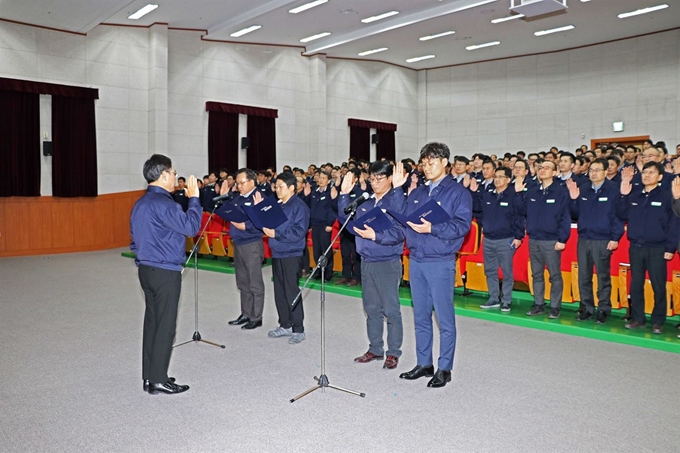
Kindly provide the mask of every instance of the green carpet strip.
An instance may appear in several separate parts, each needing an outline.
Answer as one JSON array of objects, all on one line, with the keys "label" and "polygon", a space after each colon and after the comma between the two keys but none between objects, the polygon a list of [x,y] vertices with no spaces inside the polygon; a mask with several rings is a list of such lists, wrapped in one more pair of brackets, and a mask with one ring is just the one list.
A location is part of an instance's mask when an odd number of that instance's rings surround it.
[{"label": "green carpet strip", "polygon": [[[529,328],[641,347],[680,354],[680,339],[676,338],[680,331],[675,327],[678,321],[674,318],[666,322],[664,334],[655,335],[651,333],[651,325],[648,321],[648,329],[628,330],[623,327],[625,323],[622,319],[626,310],[614,310],[604,325],[595,324],[594,317],[586,321],[576,321],[576,312],[579,304],[562,304],[560,319],[549,319],[547,314],[529,318],[526,313],[533,303],[533,296],[525,291],[513,291],[513,299],[511,313],[501,313],[499,309],[484,310],[478,307],[487,300],[487,293],[474,291],[468,296],[462,296],[463,288],[456,288],[454,302],[457,315]],[[207,258],[199,258],[199,269],[234,274],[234,267],[232,262]],[[361,298],[361,286],[350,287],[333,283],[342,278],[338,276],[325,286],[326,292]],[[400,301],[403,306],[412,306],[411,293],[409,287],[400,287]],[[322,284],[317,280],[312,280],[309,285],[310,289],[320,290]],[[122,256],[134,259],[134,254],[130,252],[123,252]],[[307,279],[303,278],[299,281],[301,285]]]}]

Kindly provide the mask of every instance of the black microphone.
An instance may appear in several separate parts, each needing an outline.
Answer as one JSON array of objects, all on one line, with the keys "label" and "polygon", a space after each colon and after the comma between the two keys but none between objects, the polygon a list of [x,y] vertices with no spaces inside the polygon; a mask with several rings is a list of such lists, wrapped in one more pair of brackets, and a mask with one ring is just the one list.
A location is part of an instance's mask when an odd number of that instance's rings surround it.
[{"label": "black microphone", "polygon": [[370,198],[370,196],[367,192],[363,192],[360,196],[350,203],[345,207],[344,212],[346,214],[348,214],[352,212],[355,212],[359,205],[360,205],[366,201]]},{"label": "black microphone", "polygon": [[224,200],[228,200],[231,196],[231,194],[230,193],[226,193],[228,194],[221,195],[213,198],[212,201],[215,202],[219,202]]}]

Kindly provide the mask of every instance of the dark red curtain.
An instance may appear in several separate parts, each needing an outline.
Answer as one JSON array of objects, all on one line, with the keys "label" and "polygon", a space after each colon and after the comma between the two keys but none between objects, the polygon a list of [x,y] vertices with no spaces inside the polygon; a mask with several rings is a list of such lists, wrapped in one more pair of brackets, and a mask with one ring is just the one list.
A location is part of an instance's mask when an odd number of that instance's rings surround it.
[{"label": "dark red curtain", "polygon": [[39,94],[24,92],[0,91],[0,197],[21,196],[40,196],[40,137]]},{"label": "dark red curtain", "polygon": [[98,195],[95,117],[94,99],[52,96],[53,168],[52,166],[53,195],[59,197],[94,197]]},{"label": "dark red curtain", "polygon": [[226,168],[231,172],[235,172],[238,168],[238,164],[239,138],[238,134],[239,124],[239,115],[236,113],[225,113],[218,111],[209,111],[208,142],[208,157],[209,171],[217,171],[222,168]]},{"label": "dark red curtain", "polygon": [[395,132],[388,130],[377,130],[378,140],[376,151],[376,158],[379,160],[383,158],[387,160],[395,160]]},{"label": "dark red curtain", "polygon": [[373,128],[377,130],[397,131],[397,124],[391,123],[386,123],[374,121],[358,119],[352,118],[348,118],[348,125],[351,127],[356,127]]},{"label": "dark red curtain", "polygon": [[270,117],[252,116],[249,115],[247,119],[247,135],[250,141],[249,147],[247,151],[247,167],[256,170],[260,170],[270,166],[276,169],[276,147],[275,118]]},{"label": "dark red curtain", "polygon": [[214,111],[228,113],[244,114],[250,116],[256,116],[274,118],[278,118],[278,112],[276,109],[272,109],[249,106],[208,101],[206,104],[206,111],[210,112]]},{"label": "dark red curtain", "polygon": [[370,130],[369,128],[354,126],[350,126],[350,157],[353,157],[358,160],[363,160],[370,161]]},{"label": "dark red curtain", "polygon": [[55,95],[67,97],[73,97],[98,99],[98,89],[41,82],[37,82],[25,80],[4,78],[0,78],[0,90],[5,91],[12,91],[39,94]]}]

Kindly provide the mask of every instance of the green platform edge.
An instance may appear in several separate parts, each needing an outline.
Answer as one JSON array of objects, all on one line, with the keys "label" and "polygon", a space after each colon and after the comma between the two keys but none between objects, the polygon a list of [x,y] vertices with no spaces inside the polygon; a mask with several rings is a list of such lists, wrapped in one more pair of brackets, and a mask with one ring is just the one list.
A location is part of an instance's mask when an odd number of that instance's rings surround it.
[{"label": "green platform edge", "polygon": [[[623,316],[626,310],[614,310],[604,325],[595,324],[593,319],[581,322],[575,320],[578,304],[563,304],[560,318],[553,320],[545,316],[529,317],[524,313],[533,305],[533,296],[525,291],[513,291],[512,309],[510,313],[501,313],[498,309],[484,310],[478,307],[487,300],[487,292],[471,291],[472,295],[462,296],[463,288],[456,288],[454,302],[457,315],[489,321],[570,335],[680,354],[680,340],[676,336],[680,331],[675,328],[676,320],[666,322],[664,334],[656,335],[651,333],[650,328],[630,331],[624,328]],[[230,274],[235,273],[233,263],[223,260],[198,258],[199,269]],[[327,292],[353,297],[361,298],[361,286],[352,287],[334,284],[340,277],[336,277],[324,287]],[[400,303],[404,306],[412,306],[411,293],[409,287],[400,287]],[[317,280],[312,280],[307,288],[320,290],[322,284]],[[122,252],[122,256],[131,258],[135,256],[133,252]],[[307,278],[301,278],[300,285],[305,282]]]}]

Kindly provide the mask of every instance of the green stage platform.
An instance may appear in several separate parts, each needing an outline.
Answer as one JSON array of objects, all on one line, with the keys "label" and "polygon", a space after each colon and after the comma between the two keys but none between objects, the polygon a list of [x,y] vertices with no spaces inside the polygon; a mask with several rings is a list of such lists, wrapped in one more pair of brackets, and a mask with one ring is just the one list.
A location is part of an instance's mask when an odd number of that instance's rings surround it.
[{"label": "green stage platform", "polygon": [[[676,336],[680,331],[676,326],[680,319],[672,318],[666,322],[664,334],[656,335],[651,333],[651,325],[646,329],[632,331],[625,329],[622,319],[626,310],[614,310],[605,324],[600,325],[591,320],[580,322],[575,320],[578,304],[563,304],[560,318],[553,320],[547,316],[529,317],[525,314],[533,303],[533,296],[525,291],[513,291],[512,311],[508,313],[501,313],[499,309],[483,310],[478,307],[487,300],[487,293],[472,291],[472,295],[462,296],[463,288],[456,288],[454,304],[458,315],[507,324],[612,342],[642,347],[680,354],[680,340]],[[203,258],[199,258],[199,269],[227,273],[234,273],[233,262]],[[326,292],[361,298],[361,288],[334,284],[341,277],[337,276],[326,287]],[[403,286],[400,290],[400,303],[405,306],[412,306],[410,289]],[[312,280],[308,288],[319,290],[322,284],[317,280]],[[134,258],[134,253],[126,252],[122,256]],[[300,279],[301,285],[307,279]]]}]

